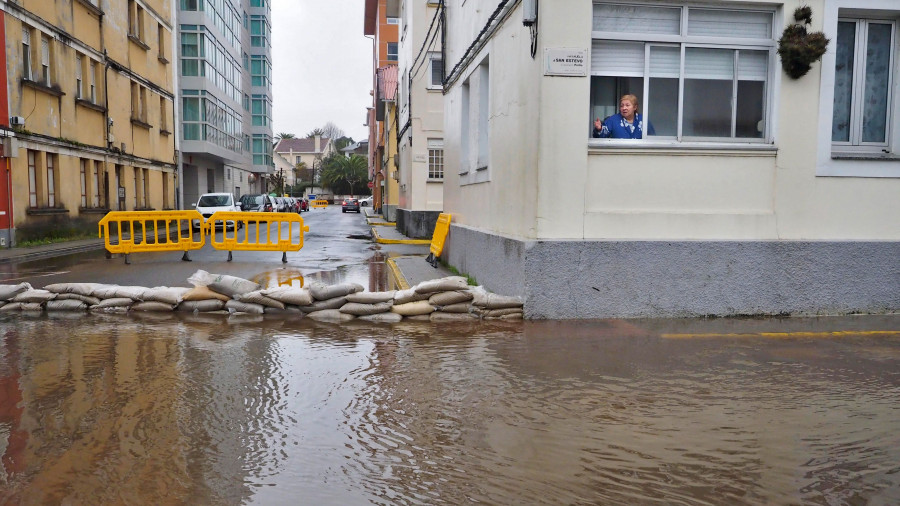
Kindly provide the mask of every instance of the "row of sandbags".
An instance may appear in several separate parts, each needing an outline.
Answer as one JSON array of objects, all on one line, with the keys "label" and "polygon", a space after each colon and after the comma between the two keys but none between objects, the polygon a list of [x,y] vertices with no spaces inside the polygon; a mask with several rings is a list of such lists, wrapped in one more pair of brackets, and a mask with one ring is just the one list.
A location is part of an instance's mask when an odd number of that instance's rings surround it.
[{"label": "row of sandbags", "polygon": [[85,311],[108,312],[147,311],[180,311],[210,313],[281,314],[309,317],[321,321],[347,321],[355,319],[384,322],[397,322],[404,319],[435,321],[461,320],[477,318],[496,319],[521,319],[523,315],[523,299],[490,293],[479,287],[470,287],[464,277],[456,276],[427,281],[405,290],[366,293],[360,284],[346,283],[331,285],[315,282],[307,288],[279,287],[266,289],[251,280],[199,270],[187,279],[194,288],[124,286],[93,283],[64,283],[47,285],[42,289],[35,289],[30,284],[0,285],[0,312],[31,311]]}]

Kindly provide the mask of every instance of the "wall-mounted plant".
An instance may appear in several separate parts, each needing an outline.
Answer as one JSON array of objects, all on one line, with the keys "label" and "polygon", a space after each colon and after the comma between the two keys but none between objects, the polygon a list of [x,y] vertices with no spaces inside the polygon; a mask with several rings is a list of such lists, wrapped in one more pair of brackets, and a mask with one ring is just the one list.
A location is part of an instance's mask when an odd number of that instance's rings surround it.
[{"label": "wall-mounted plant", "polygon": [[800,78],[810,70],[812,63],[818,61],[825,52],[829,41],[822,32],[807,32],[807,26],[812,22],[812,10],[809,6],[797,7],[793,14],[796,22],[786,27],[779,42],[778,51],[782,61],[782,67],[789,76],[794,79]]}]

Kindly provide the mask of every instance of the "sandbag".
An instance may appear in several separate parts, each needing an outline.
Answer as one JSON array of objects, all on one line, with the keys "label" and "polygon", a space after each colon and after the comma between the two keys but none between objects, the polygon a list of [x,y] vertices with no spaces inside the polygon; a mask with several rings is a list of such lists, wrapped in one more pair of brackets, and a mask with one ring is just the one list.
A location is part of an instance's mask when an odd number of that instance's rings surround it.
[{"label": "sandbag", "polygon": [[230,300],[225,304],[225,308],[230,312],[235,313],[264,314],[264,306],[259,304],[242,302],[234,300]]},{"label": "sandbag", "polygon": [[415,286],[415,291],[418,293],[429,293],[445,291],[464,290],[468,288],[468,283],[466,278],[461,276],[448,276],[450,277],[441,278],[422,282]]},{"label": "sandbag", "polygon": [[374,304],[368,304],[349,302],[338,309],[340,312],[357,316],[370,315],[382,313],[390,311],[393,304],[393,301],[387,301]]},{"label": "sandbag", "polygon": [[335,322],[345,322],[354,320],[356,318],[354,315],[343,313],[336,309],[329,309],[325,310],[315,311],[307,314],[308,318],[318,321]]},{"label": "sandbag", "polygon": [[116,307],[122,307],[127,308],[134,304],[133,300],[129,298],[117,298],[113,297],[115,298],[104,299],[98,304],[94,306],[91,306],[91,309],[100,309]]},{"label": "sandbag", "polygon": [[75,293],[58,293],[54,300],[77,300],[83,302],[89,306],[99,304],[101,300],[98,298],[90,296],[87,296]]},{"label": "sandbag", "polygon": [[152,302],[159,302],[169,304],[174,306],[179,304],[183,299],[183,295],[189,291],[189,288],[181,287],[152,287],[154,288],[149,288],[143,293],[142,298],[143,301]]},{"label": "sandbag", "polygon": [[314,300],[308,289],[304,288],[280,287],[262,290],[261,294],[284,303],[297,306],[304,306],[312,304]]},{"label": "sandbag", "polygon": [[299,306],[300,310],[305,313],[309,313],[317,311],[332,309],[338,309],[347,303],[346,296],[341,296],[330,299],[317,301],[310,305],[304,306]]},{"label": "sandbag", "polygon": [[425,314],[421,315],[404,316],[404,321],[419,322],[430,322],[430,314]]},{"label": "sandbag", "polygon": [[225,301],[217,299],[207,299],[205,300],[197,300],[183,301],[175,308],[179,311],[196,312],[208,312],[221,310],[225,308]]},{"label": "sandbag", "polygon": [[85,296],[92,296],[94,290],[100,288],[110,286],[106,284],[96,283],[57,283],[43,287],[47,290],[59,294],[75,294]]},{"label": "sandbag", "polygon": [[85,302],[74,299],[65,299],[63,300],[51,300],[46,303],[46,307],[47,311],[87,311],[88,306]]},{"label": "sandbag", "polygon": [[268,307],[281,309],[285,309],[285,304],[282,302],[264,295],[259,291],[250,292],[236,295],[234,299],[242,302],[258,304]]},{"label": "sandbag", "polygon": [[403,304],[393,305],[390,310],[395,313],[405,316],[424,315],[429,314],[435,311],[434,307],[426,301],[419,301]]},{"label": "sandbag", "polygon": [[448,313],[441,311],[437,311],[430,314],[430,319],[432,322],[449,321],[458,321],[476,319],[478,318],[477,315],[466,313]]},{"label": "sandbag", "polygon": [[0,307],[0,312],[17,312],[21,310],[23,303],[9,302]]},{"label": "sandbag", "polygon": [[35,312],[35,311],[39,312],[43,310],[43,305],[40,303],[11,302],[0,307],[0,312],[15,312],[24,311]]},{"label": "sandbag", "polygon": [[147,289],[146,287],[132,286],[107,285],[93,290],[92,296],[102,299],[119,298],[129,298],[135,301],[139,301],[143,300],[143,294]]},{"label": "sandbag", "polygon": [[472,308],[471,304],[463,302],[464,303],[459,303],[443,306],[440,307],[440,311],[447,313],[470,313]]},{"label": "sandbag", "polygon": [[460,290],[454,291],[439,292],[435,293],[428,298],[430,304],[437,306],[445,306],[468,301],[473,300],[473,294],[467,290]]},{"label": "sandbag", "polygon": [[43,289],[32,289],[21,292],[12,299],[13,302],[30,303],[43,303],[56,298],[57,294],[48,291]]},{"label": "sandbag", "polygon": [[296,318],[302,318],[304,314],[297,306],[285,305],[286,306],[282,309],[271,307],[264,307],[264,314],[281,315],[290,316]]},{"label": "sandbag", "polygon": [[499,317],[507,315],[519,313],[519,314],[523,313],[522,307],[509,307],[511,308],[489,309],[480,311],[481,316],[485,318]]},{"label": "sandbag", "polygon": [[315,282],[310,285],[309,290],[314,299],[319,300],[326,300],[344,296],[349,294],[363,291],[364,289],[361,285],[354,283],[344,283],[333,285],[329,285],[319,282]]},{"label": "sandbag", "polygon": [[347,296],[347,301],[351,303],[371,304],[375,304],[389,301],[393,301],[396,291],[392,290],[391,291],[371,292],[361,292],[349,294]]},{"label": "sandbag", "polygon": [[128,312],[129,308],[128,306],[120,306],[106,307],[92,306],[89,308],[91,312],[99,313],[118,314],[124,314]]},{"label": "sandbag", "polygon": [[224,303],[232,298],[227,295],[214,291],[205,286],[195,286],[194,288],[190,289],[182,295],[182,301],[203,301],[213,299],[221,300]]},{"label": "sandbag", "polygon": [[401,321],[405,318],[401,315],[396,313],[390,312],[374,314],[369,315],[359,316],[356,318],[359,320],[374,322],[385,323],[396,323]]},{"label": "sandbag", "polygon": [[498,309],[524,306],[524,300],[520,297],[500,295],[488,292],[480,288],[472,291],[474,296],[472,304],[488,309]]},{"label": "sandbag", "polygon": [[28,283],[22,283],[14,285],[0,285],[0,300],[4,300],[7,301],[11,300],[21,293],[33,289],[32,285]]},{"label": "sandbag", "polygon": [[130,311],[147,312],[169,312],[174,311],[175,305],[152,301],[147,302],[143,301],[141,302],[137,302],[130,307]]},{"label": "sandbag", "polygon": [[256,283],[242,278],[223,274],[211,274],[202,270],[198,270],[188,278],[188,282],[195,286],[206,286],[213,291],[233,297],[238,294],[242,294],[262,289],[262,287]]},{"label": "sandbag", "polygon": [[414,287],[409,289],[401,290],[396,291],[394,297],[394,304],[402,304],[424,300],[426,300],[429,298],[429,294],[421,294],[416,292]]},{"label": "sandbag", "polygon": [[524,312],[520,311],[516,313],[505,314],[501,316],[491,317],[486,317],[485,320],[522,320],[524,316]]}]

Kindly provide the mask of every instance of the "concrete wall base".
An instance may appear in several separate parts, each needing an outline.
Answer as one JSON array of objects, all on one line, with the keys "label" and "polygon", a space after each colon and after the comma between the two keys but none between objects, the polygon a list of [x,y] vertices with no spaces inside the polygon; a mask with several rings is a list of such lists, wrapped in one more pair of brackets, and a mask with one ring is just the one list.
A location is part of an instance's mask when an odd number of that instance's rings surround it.
[{"label": "concrete wall base", "polygon": [[416,239],[431,239],[433,235],[435,226],[441,211],[429,211],[401,209],[397,209],[396,223],[396,227],[399,232],[408,237]]},{"label": "concrete wall base", "polygon": [[512,239],[451,223],[451,231],[442,257],[452,266],[469,275],[488,290],[500,294],[525,296],[525,318],[540,319],[578,319],[620,317],[680,317],[748,315],[882,313],[900,311],[900,242],[794,241],[540,241]]},{"label": "concrete wall base", "polygon": [[394,205],[382,205],[381,212],[384,219],[389,222],[395,222],[397,218],[397,212],[398,206]]}]

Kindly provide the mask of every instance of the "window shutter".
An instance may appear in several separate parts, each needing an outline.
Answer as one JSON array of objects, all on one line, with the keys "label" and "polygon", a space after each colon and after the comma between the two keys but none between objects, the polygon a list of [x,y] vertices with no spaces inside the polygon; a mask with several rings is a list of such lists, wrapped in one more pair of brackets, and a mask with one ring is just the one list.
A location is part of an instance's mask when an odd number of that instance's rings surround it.
[{"label": "window shutter", "polygon": [[738,61],[738,79],[742,81],[766,81],[768,70],[768,53],[764,51],[740,50]]},{"label": "window shutter", "polygon": [[702,48],[687,48],[685,59],[685,77],[689,79],[724,80],[732,80],[734,75],[734,50],[730,50]]},{"label": "window shutter", "polygon": [[644,66],[644,42],[631,42],[594,40],[592,44],[591,62],[593,75],[609,75],[627,77],[638,77],[643,76]]},{"label": "window shutter", "polygon": [[768,12],[701,9],[690,8],[688,18],[688,36],[703,36],[737,38],[772,39],[772,13]]},{"label": "window shutter", "polygon": [[593,30],[598,31],[622,33],[641,33],[679,35],[680,31],[681,8],[600,4],[595,4],[593,12]]},{"label": "window shutter", "polygon": [[678,78],[680,74],[680,62],[681,56],[679,47],[663,46],[651,46],[650,51],[650,77],[665,78]]}]

